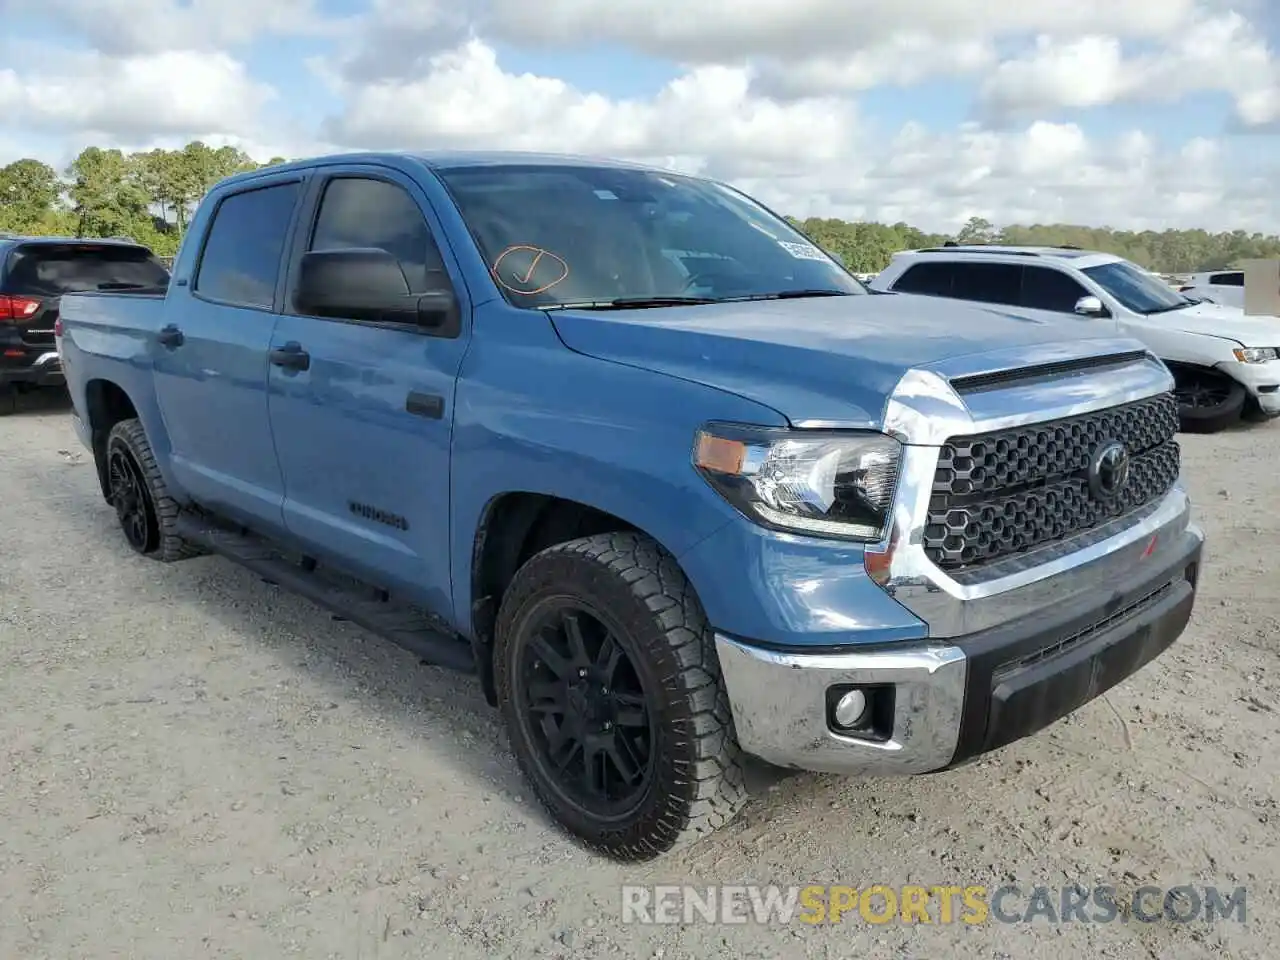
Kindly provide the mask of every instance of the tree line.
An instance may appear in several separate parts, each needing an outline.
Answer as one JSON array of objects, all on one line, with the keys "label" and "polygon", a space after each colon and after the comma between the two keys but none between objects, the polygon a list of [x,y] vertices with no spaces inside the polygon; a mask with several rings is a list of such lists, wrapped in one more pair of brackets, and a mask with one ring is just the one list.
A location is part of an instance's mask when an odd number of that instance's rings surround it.
[{"label": "tree line", "polygon": [[160,256],[173,256],[197,203],[214,184],[228,176],[285,161],[278,157],[262,165],[235,147],[214,148],[196,140],[181,149],[125,153],[117,149],[86,147],[61,174],[45,162],[23,158],[0,168],[0,233],[86,237],[129,237],[153,249]]},{"label": "tree line", "polygon": [[[197,140],[180,149],[125,153],[117,149],[87,147],[61,173],[42,161],[23,158],[0,168],[0,233],[93,237],[127,236],[152,248],[160,256],[173,256],[198,201],[216,182],[229,175],[283,162],[278,156],[261,165],[236,147],[213,148]],[[1064,224],[1009,225],[1001,228],[975,216],[955,235],[929,233],[903,223],[850,222],[833,218],[790,219],[824,249],[840,256],[852,271],[862,273],[880,272],[896,251],[956,241],[1074,246],[1117,254],[1150,269],[1173,274],[1224,268],[1249,258],[1280,257],[1280,236],[1237,231],[1214,233],[1203,230],[1128,231]]]}]

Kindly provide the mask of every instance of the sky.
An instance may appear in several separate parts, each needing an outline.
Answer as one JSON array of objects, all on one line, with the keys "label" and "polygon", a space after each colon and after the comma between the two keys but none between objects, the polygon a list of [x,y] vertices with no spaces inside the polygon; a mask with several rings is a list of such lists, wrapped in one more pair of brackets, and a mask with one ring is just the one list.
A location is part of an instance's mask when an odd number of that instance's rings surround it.
[{"label": "sky", "polygon": [[1197,228],[1280,233],[1280,0],[748,0],[120,0],[0,0],[0,164],[28,155],[62,167],[86,144],[141,149],[178,146],[192,139],[240,146],[259,160],[363,149],[528,149],[635,159],[727,180],[789,215],[881,220],[952,233],[972,215],[1005,223],[1066,222],[1130,229]]}]

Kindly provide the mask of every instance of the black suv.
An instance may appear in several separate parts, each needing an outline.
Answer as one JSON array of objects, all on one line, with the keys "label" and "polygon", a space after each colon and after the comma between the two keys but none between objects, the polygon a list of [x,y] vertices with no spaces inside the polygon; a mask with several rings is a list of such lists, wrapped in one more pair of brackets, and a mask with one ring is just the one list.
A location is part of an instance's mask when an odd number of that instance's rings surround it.
[{"label": "black suv", "polygon": [[102,290],[150,292],[167,287],[170,274],[162,262],[147,248],[132,241],[43,237],[23,237],[0,234],[0,414],[6,410],[10,398],[3,396],[42,386],[62,386],[64,381],[55,341],[55,327],[59,313],[60,298],[63,293]]}]

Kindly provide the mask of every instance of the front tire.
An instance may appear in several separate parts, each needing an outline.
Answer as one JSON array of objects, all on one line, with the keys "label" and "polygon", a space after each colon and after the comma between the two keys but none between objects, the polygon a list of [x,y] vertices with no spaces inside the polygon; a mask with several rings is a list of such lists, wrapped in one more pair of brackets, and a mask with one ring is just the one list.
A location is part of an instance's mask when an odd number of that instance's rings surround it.
[{"label": "front tire", "polygon": [[1248,393],[1241,384],[1227,377],[1213,373],[1195,371],[1178,374],[1174,392],[1178,405],[1179,418],[1182,431],[1190,433],[1208,433],[1217,432],[1241,421]]},{"label": "front tire", "polygon": [[201,555],[204,551],[177,535],[175,526],[181,507],[169,494],[140,420],[127,418],[111,427],[105,444],[106,472],[108,483],[108,502],[115,508],[119,524],[127,542],[135,552],[163,562],[171,562]]},{"label": "front tire", "polygon": [[672,557],[652,540],[637,533],[611,533],[577,539],[543,550],[520,568],[503,598],[497,624],[494,656],[496,688],[517,761],[541,802],[559,823],[591,848],[621,861],[646,861],[711,832],[730,820],[747,801],[742,764],[710,627],[694,592]]}]

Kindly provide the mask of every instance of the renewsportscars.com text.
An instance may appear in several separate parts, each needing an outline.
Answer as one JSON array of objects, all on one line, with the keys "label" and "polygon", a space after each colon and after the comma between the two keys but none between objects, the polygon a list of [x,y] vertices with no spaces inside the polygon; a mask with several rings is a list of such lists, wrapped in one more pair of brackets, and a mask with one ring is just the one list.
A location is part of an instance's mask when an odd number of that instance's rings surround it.
[{"label": "renewsportscars.com text", "polygon": [[876,884],[867,886],[827,885],[623,886],[622,891],[622,922],[646,924],[743,923],[772,924],[836,924],[846,922],[923,924],[1050,923],[1183,923],[1228,920],[1243,923],[1246,918],[1246,889],[1183,885],[1166,888],[1147,886],[1124,892],[1113,886],[1053,886],[915,885],[893,886]]}]

